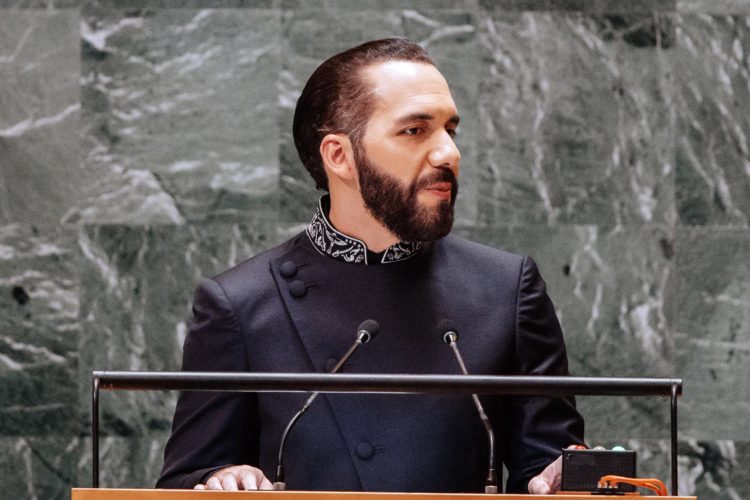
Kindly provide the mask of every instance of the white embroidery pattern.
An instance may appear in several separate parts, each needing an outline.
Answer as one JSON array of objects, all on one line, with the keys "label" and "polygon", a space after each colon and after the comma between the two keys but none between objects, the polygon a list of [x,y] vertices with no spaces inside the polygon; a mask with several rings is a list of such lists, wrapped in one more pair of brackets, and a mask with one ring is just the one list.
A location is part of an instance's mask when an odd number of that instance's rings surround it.
[{"label": "white embroidery pattern", "polygon": [[[323,204],[328,202],[326,195],[320,199],[319,206],[306,230],[306,234],[315,248],[322,254],[350,263],[362,263],[367,264],[367,254],[366,245],[361,241],[341,233],[334,228],[326,218]],[[422,242],[400,242],[386,249],[382,258],[381,263],[385,264],[399,262],[413,257],[423,245]]]}]

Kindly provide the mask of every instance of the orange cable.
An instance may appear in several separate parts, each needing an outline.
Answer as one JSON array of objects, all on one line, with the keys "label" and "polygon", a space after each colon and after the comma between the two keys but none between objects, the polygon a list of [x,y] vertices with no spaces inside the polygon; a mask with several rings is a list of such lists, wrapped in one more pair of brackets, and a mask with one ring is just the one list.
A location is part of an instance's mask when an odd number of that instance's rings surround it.
[{"label": "orange cable", "polygon": [[665,484],[660,480],[656,478],[635,478],[613,475],[606,475],[599,479],[599,487],[615,487],[621,483],[629,484],[634,486],[647,488],[655,492],[659,496],[668,496],[668,493]]}]

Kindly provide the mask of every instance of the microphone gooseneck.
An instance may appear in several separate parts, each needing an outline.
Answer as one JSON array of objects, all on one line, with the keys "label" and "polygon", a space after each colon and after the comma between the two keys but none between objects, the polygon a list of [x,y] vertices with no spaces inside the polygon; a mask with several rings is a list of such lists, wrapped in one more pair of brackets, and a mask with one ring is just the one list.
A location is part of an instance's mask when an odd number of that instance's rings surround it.
[{"label": "microphone gooseneck", "polygon": [[[291,419],[283,432],[279,448],[275,482],[273,484],[273,490],[286,490],[286,484],[284,480],[283,457],[288,435],[304,413],[308,410],[313,401],[317,398],[320,392],[316,391],[311,394],[297,413]],[[349,349],[333,368],[330,373],[337,373],[360,346],[367,343],[371,340],[376,337],[379,331],[379,325],[375,320],[367,319],[361,323],[357,329],[356,337],[354,342]]]},{"label": "microphone gooseneck", "polygon": [[[498,493],[497,478],[495,456],[495,436],[489,419],[477,395],[472,393],[472,398],[476,407],[487,434],[489,449],[488,472],[485,484],[485,493],[490,494],[494,494]],[[443,319],[438,323],[437,330],[442,336],[443,341],[450,346],[455,356],[462,373],[468,375],[466,367],[457,345],[458,335],[456,326],[454,322],[447,319]]]}]

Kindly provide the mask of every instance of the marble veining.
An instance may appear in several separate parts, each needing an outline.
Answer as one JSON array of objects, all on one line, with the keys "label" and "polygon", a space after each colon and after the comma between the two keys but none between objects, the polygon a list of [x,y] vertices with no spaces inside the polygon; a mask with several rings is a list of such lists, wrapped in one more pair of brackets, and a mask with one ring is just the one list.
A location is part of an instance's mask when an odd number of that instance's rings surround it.
[{"label": "marble veining", "polygon": [[275,76],[277,72],[277,37],[280,15],[270,11],[219,9],[165,9],[155,13],[131,13],[105,8],[81,21],[83,59],[85,138],[89,146],[84,165],[99,178],[86,202],[65,215],[68,222],[149,223],[181,224],[187,220],[217,219],[241,219],[249,213],[274,210],[278,178],[278,149],[275,141],[267,138],[277,136]]},{"label": "marble veining", "polygon": [[1,11],[0,20],[0,225],[21,222],[38,224],[59,222],[61,212],[71,206],[80,195],[82,185],[78,176],[78,149],[76,127],[81,107],[78,96],[79,51],[77,47],[78,39],[75,29],[78,17],[76,12]]},{"label": "marble veining", "polygon": [[677,207],[681,222],[691,225],[719,224],[747,227],[750,214],[750,152],[748,148],[750,92],[747,83],[749,78],[748,67],[750,44],[750,21],[747,17],[704,15],[682,16],[677,35],[680,43],[677,52],[678,85],[681,91],[678,95],[680,138],[677,144]]},{"label": "marble veining", "polygon": [[[480,222],[492,223],[595,223],[599,224],[668,223],[672,218],[673,180],[673,119],[668,105],[672,91],[669,50],[660,31],[671,29],[669,18],[645,16],[617,17],[594,17],[577,14],[521,13],[496,11],[480,23],[483,58],[483,78],[480,86],[481,158]],[[645,51],[638,46],[653,37],[654,50]],[[644,33],[641,37],[628,37],[634,33]]]},{"label": "marble veining", "polygon": [[78,359],[77,345],[79,332],[79,290],[77,278],[77,258],[71,233],[54,228],[38,228],[20,225],[0,226],[0,246],[3,257],[0,261],[0,378],[0,427],[4,436],[33,435],[76,435],[78,428],[77,416],[81,411],[76,398],[76,370]]},{"label": "marble veining", "polygon": [[[750,253],[750,239],[746,231],[736,229],[710,230],[702,227],[680,230],[677,235],[677,272],[671,285],[674,291],[670,298],[677,349],[678,365],[691,389],[691,396],[684,401],[685,411],[683,427],[685,434],[697,439],[731,439],[748,440],[749,431],[743,421],[733,417],[750,412],[750,392],[744,382],[750,374],[750,313],[747,306],[750,301],[750,288],[746,277],[750,269],[747,257]],[[722,425],[704,425],[707,418]]]}]

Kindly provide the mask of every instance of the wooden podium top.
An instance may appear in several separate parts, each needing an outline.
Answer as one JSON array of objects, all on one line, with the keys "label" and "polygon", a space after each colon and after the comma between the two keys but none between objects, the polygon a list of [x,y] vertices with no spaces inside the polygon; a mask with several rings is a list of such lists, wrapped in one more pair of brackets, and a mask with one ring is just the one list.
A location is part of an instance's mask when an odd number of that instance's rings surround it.
[{"label": "wooden podium top", "polygon": [[[487,500],[489,496],[504,500],[593,500],[591,495],[533,495],[503,494],[491,495],[483,494],[427,493],[358,492],[317,492],[295,491],[240,491],[236,492],[220,491],[212,491],[148,489],[113,489],[73,488],[70,500],[229,500],[233,499],[256,500],[383,500],[405,498],[412,500],[445,500],[449,498],[464,500]],[[649,496],[644,498],[659,498],[675,500],[697,500],[697,497],[681,496],[653,497]],[[593,498],[612,498],[608,496],[598,495]],[[632,495],[624,498],[633,498]]]}]

